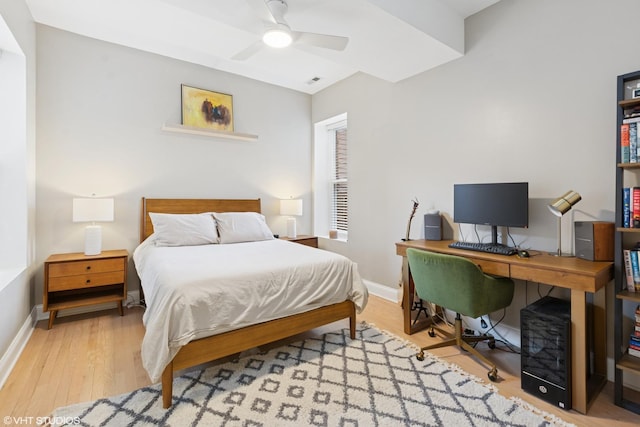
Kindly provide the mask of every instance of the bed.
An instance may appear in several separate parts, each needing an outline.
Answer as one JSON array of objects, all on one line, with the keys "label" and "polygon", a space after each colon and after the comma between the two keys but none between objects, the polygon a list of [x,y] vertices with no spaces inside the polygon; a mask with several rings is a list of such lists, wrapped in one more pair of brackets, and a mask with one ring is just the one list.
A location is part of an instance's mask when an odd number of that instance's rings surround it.
[{"label": "bed", "polygon": [[[143,319],[145,331],[142,347],[143,364],[153,382],[161,378],[163,407],[171,407],[174,371],[191,367],[285,338],[339,320],[349,318],[351,339],[355,338],[356,313],[366,305],[367,293],[359,277],[356,265],[340,255],[282,240],[272,239],[226,244],[203,244],[174,247],[156,247],[160,230],[154,234],[153,216],[159,229],[158,216],[175,217],[185,214],[215,213],[220,216],[261,211],[260,199],[158,199],[142,198],[140,244],[134,252],[134,260],[141,282],[141,297],[145,299],[147,307]],[[223,224],[223,218],[216,217],[219,229]]]}]

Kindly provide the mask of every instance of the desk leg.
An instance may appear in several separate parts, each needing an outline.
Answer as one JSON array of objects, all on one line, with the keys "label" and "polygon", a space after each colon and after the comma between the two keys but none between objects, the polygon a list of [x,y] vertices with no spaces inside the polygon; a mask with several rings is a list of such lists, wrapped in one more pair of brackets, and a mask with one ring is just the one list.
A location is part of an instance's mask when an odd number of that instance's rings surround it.
[{"label": "desk leg", "polygon": [[[572,352],[572,408],[581,413],[586,414],[590,404],[595,398],[606,382],[606,287],[602,287],[594,296],[592,311],[592,319],[588,318],[586,295],[585,291],[571,290]],[[590,358],[590,351],[593,350],[594,358],[593,374],[591,373]],[[592,346],[588,345],[590,332],[593,340]],[[592,321],[593,331],[588,326],[590,320]]]},{"label": "desk leg", "polygon": [[422,318],[413,324],[411,319],[412,308],[414,304],[414,298],[415,288],[408,263],[407,257],[403,255],[402,262],[402,277],[403,299],[402,303],[404,332],[410,335],[426,328],[432,324],[432,318]]},{"label": "desk leg", "polygon": [[585,291],[573,290],[571,292],[571,360],[572,381],[572,409],[584,414],[586,414],[587,408],[587,386],[586,382],[587,366],[587,334],[586,295]]},{"label": "desk leg", "polygon": [[402,257],[402,273],[403,295],[402,307],[403,313],[404,332],[407,334],[411,334],[411,308],[413,305],[414,288],[411,276],[410,275],[407,257]]}]

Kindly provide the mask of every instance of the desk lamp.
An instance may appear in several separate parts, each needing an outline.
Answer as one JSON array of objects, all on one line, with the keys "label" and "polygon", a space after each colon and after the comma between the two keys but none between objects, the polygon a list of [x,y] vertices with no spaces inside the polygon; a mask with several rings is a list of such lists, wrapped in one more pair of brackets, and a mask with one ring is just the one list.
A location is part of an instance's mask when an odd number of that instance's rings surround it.
[{"label": "desk lamp", "polygon": [[562,256],[561,245],[562,236],[561,233],[561,224],[562,216],[570,210],[576,204],[581,200],[581,196],[576,191],[570,190],[560,197],[554,200],[548,207],[551,212],[558,217],[558,247],[557,251],[556,256]]},{"label": "desk lamp", "polygon": [[303,209],[302,199],[285,199],[280,201],[280,214],[290,216],[287,220],[287,237],[291,238],[295,238],[297,236],[296,231],[296,219],[292,216],[301,216],[303,212],[302,207]]},{"label": "desk lamp", "polygon": [[101,253],[101,237],[102,233],[101,226],[94,223],[97,222],[110,222],[114,220],[114,198],[73,198],[73,222],[91,222],[92,224],[87,226],[85,230],[85,244],[84,255],[97,255]]}]

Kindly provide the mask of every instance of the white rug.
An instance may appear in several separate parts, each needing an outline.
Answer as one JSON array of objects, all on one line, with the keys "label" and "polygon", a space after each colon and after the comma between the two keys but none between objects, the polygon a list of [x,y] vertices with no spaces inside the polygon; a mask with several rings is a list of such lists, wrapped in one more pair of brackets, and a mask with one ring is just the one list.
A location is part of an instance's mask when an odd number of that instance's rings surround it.
[{"label": "white rug", "polygon": [[422,363],[415,358],[416,347],[366,324],[357,327],[357,340],[350,340],[348,329],[306,340],[199,371],[189,372],[174,380],[173,406],[167,410],[162,409],[160,385],[146,387],[127,394],[57,409],[53,415],[58,425],[64,420],[69,425],[98,426],[331,426],[538,426],[568,425],[559,419],[497,394],[493,388],[453,366],[428,355]]}]

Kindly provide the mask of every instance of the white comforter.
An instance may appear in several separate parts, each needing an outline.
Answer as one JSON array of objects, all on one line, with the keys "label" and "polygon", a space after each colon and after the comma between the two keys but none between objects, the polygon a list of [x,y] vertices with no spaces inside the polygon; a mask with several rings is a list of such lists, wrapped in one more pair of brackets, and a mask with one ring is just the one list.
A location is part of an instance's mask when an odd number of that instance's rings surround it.
[{"label": "white comforter", "polygon": [[356,264],[341,255],[278,239],[244,243],[173,247],[155,247],[152,236],[135,249],[133,259],[144,290],[147,308],[142,319],[146,329],[142,345],[142,362],[152,381],[158,381],[165,367],[182,346],[193,340],[310,310],[349,299],[353,301],[359,313],[366,304],[368,295],[359,275]]}]

